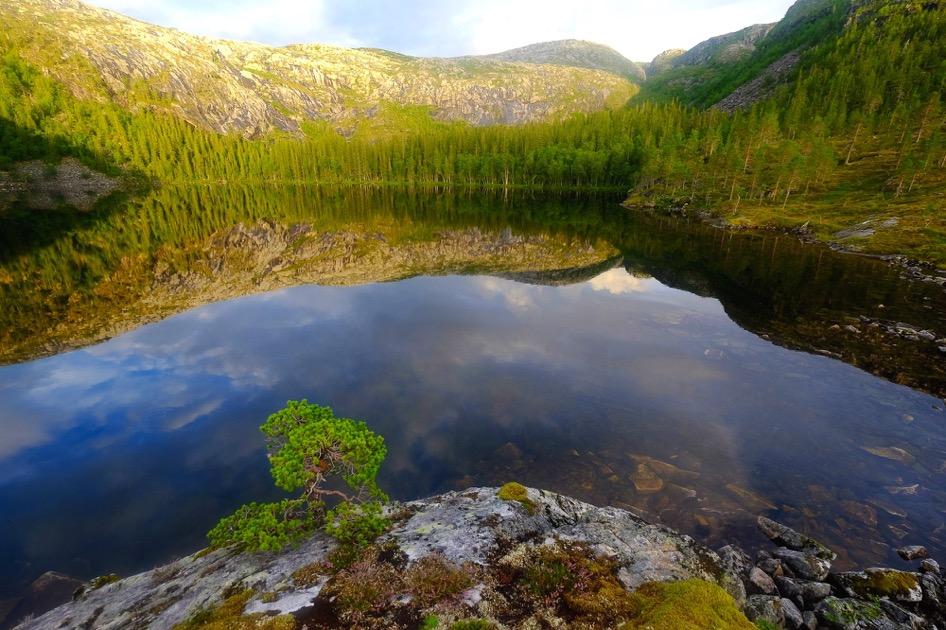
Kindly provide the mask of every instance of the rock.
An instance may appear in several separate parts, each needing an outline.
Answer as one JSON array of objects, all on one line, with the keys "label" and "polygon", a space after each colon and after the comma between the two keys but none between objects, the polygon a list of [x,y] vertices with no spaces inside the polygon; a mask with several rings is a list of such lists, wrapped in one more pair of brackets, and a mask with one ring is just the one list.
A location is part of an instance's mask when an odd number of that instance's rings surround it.
[{"label": "rock", "polygon": [[863,450],[875,456],[899,462],[908,465],[915,463],[915,457],[910,453],[904,449],[897,447],[862,447]]},{"label": "rock", "polygon": [[749,573],[752,568],[752,562],[748,555],[741,549],[732,545],[727,545],[717,550],[717,553],[720,558],[722,564],[730,573],[743,579],[748,579]]},{"label": "rock", "polygon": [[819,604],[815,611],[818,621],[826,627],[835,630],[897,630],[899,626],[887,618],[882,608],[876,603],[847,598],[828,597]]},{"label": "rock", "polygon": [[837,555],[823,544],[784,525],[760,515],[757,519],[757,526],[769,539],[779,545],[795,551],[807,552],[829,561],[836,559]]},{"label": "rock", "polygon": [[784,623],[789,629],[796,630],[802,628],[804,625],[804,619],[802,613],[792,601],[786,598],[781,598],[780,603],[784,619]]},{"label": "rock", "polygon": [[821,581],[826,578],[830,570],[831,565],[830,561],[819,557],[811,553],[783,548],[775,549],[774,555],[784,563],[792,572],[796,576],[802,579],[813,581]]},{"label": "rock", "polygon": [[946,612],[943,605],[946,604],[946,592],[944,592],[944,581],[938,574],[930,573],[923,573],[920,578],[920,584],[923,596],[923,601],[926,606],[935,610]]},{"label": "rock", "polygon": [[816,582],[800,580],[786,577],[778,577],[774,579],[777,587],[782,596],[794,599],[800,597],[804,602],[806,607],[813,608],[815,604],[830,595],[831,591],[831,585],[823,582]]},{"label": "rock", "polygon": [[923,546],[915,545],[901,547],[897,551],[898,555],[905,560],[909,561],[919,559],[925,559],[929,557],[929,551]]},{"label": "rock", "polygon": [[773,510],[777,509],[775,505],[763,497],[739,485],[730,483],[725,486],[727,490],[739,497],[747,508],[754,510]]},{"label": "rock", "polygon": [[868,598],[873,597],[888,597],[897,601],[910,602],[918,602],[922,600],[923,595],[920,583],[920,574],[885,568],[870,568],[863,571],[855,571],[843,572],[832,575],[832,583],[848,595],[852,597],[856,596]]},{"label": "rock", "polygon": [[749,594],[758,594],[773,595],[778,592],[775,583],[772,578],[758,567],[753,567],[749,573],[746,587]]},{"label": "rock", "polygon": [[631,480],[638,492],[648,494],[658,492],[662,490],[664,486],[664,482],[654,471],[650,466],[644,463],[638,464],[634,474],[631,476]]},{"label": "rock", "polygon": [[931,559],[924,559],[921,563],[920,568],[921,572],[927,573],[940,574],[940,567],[939,563],[935,560]]},{"label": "rock", "polygon": [[72,600],[74,592],[86,584],[79,579],[57,572],[49,571],[44,573],[31,583],[26,593],[14,603],[0,621],[0,627],[4,620],[14,622],[29,617],[37,617],[63,604]]},{"label": "rock", "polygon": [[[648,582],[697,578],[719,583],[741,602],[745,599],[742,582],[725,567],[718,555],[688,537],[648,522],[614,507],[600,508],[560,495],[528,488],[526,492],[536,508],[534,514],[498,497],[496,488],[476,488],[389,507],[391,513],[405,514],[381,540],[396,543],[409,562],[437,552],[453,563],[489,564],[499,553],[521,544],[537,544],[554,539],[580,542],[607,556],[617,565],[619,581],[630,590]],[[23,624],[23,630],[84,626],[107,629],[169,628],[191,616],[195,611],[220,604],[223,592],[252,588],[256,594],[247,603],[246,611],[273,614],[296,612],[311,604],[322,584],[295,586],[292,576],[296,570],[326,558],[336,543],[321,531],[298,544],[279,553],[242,554],[228,548],[183,558],[163,567],[120,580]],[[278,592],[277,601],[263,602],[263,594]]]},{"label": "rock", "polygon": [[869,505],[857,501],[847,500],[843,500],[839,503],[841,508],[847,515],[872,529],[876,527],[878,522],[876,509]]},{"label": "rock", "polygon": [[817,630],[818,626],[818,620],[816,614],[812,611],[803,611],[803,627],[807,630]]},{"label": "rock", "polygon": [[756,594],[749,597],[745,606],[745,613],[748,619],[753,622],[760,620],[767,621],[780,627],[784,621],[784,616],[780,597],[765,595],[760,595]]},{"label": "rock", "polygon": [[768,574],[774,578],[775,577],[784,575],[783,567],[780,560],[773,558],[769,558],[759,562],[757,566]]}]

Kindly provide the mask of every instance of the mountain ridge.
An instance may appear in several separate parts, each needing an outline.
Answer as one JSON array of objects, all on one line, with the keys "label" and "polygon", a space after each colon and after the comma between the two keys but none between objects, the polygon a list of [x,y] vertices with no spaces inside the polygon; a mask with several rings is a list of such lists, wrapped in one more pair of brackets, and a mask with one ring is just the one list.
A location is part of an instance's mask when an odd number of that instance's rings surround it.
[{"label": "mountain ridge", "polygon": [[78,97],[115,101],[130,110],[155,109],[172,113],[199,127],[223,133],[236,132],[254,138],[274,130],[298,133],[306,121],[325,121],[338,125],[352,119],[371,118],[383,103],[428,108],[435,119],[478,125],[533,122],[623,105],[638,89],[628,79],[597,69],[531,64],[476,58],[446,59],[409,57],[397,53],[314,44],[296,44],[278,47],[198,36],[136,20],[73,0],[14,0],[0,6],[0,18],[10,36],[19,39],[29,59],[64,83]]}]

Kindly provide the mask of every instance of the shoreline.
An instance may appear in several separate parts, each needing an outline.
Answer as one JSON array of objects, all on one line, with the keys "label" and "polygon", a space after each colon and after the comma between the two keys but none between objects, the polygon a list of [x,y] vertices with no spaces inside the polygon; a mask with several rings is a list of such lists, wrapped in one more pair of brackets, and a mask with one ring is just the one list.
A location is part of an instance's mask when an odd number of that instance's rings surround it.
[{"label": "shoreline", "polygon": [[[25,630],[62,627],[143,628],[201,627],[200,619],[218,619],[228,609],[228,623],[254,622],[255,627],[291,628],[370,627],[450,627],[457,622],[486,624],[466,627],[521,628],[577,624],[586,627],[640,628],[643,597],[663,597],[662,603],[693,620],[705,612],[687,589],[709,589],[717,599],[715,609],[733,608],[731,628],[812,628],[929,628],[946,623],[946,586],[936,562],[919,546],[902,548],[898,553],[916,564],[914,571],[880,568],[832,573],[834,552],[809,537],[761,516],[757,525],[773,545],[752,558],[736,544],[711,550],[692,538],[614,507],[596,507],[559,494],[516,486],[523,491],[512,496],[495,488],[472,488],[387,507],[393,525],[363,558],[341,569],[331,566],[337,544],[320,530],[297,546],[277,553],[242,553],[233,549],[205,550],[126,579],[105,575],[78,589],[72,601],[17,626]],[[566,566],[565,574],[538,580],[544,596],[532,598],[535,566]],[[569,580],[572,573],[586,576],[569,589],[557,589],[547,580]],[[370,607],[361,606],[349,591],[378,594]]]},{"label": "shoreline", "polygon": [[836,252],[882,261],[904,273],[903,278],[936,284],[946,290],[946,269],[940,269],[933,263],[927,260],[916,259],[901,253],[880,254],[860,251],[841,242],[819,239],[808,229],[782,227],[771,225],[733,225],[728,223],[718,215],[708,210],[701,210],[691,213],[684,207],[669,207],[645,206],[625,200],[619,205],[630,211],[654,215],[687,219],[694,219],[718,229],[736,233],[774,233],[796,237],[801,243],[823,247]]}]

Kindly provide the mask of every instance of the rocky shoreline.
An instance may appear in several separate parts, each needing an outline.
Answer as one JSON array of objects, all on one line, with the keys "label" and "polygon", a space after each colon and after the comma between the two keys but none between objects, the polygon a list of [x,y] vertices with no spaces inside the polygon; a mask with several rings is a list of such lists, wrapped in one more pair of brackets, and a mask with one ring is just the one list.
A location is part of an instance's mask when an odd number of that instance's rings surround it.
[{"label": "rocky shoreline", "polygon": [[[873,254],[860,251],[844,243],[844,239],[859,236],[868,236],[874,234],[868,226],[876,222],[866,221],[846,233],[837,233],[838,240],[825,241],[817,238],[807,225],[791,228],[768,225],[731,225],[714,213],[705,210],[689,211],[685,205],[669,207],[645,206],[626,202],[621,205],[629,210],[687,218],[694,218],[721,229],[740,232],[774,232],[796,237],[803,243],[827,247],[834,251],[881,260],[899,270],[903,278],[931,283],[946,289],[946,270],[939,269],[928,261],[920,260],[901,254]],[[897,226],[896,219],[892,220],[889,226]],[[861,231],[856,228],[861,228],[868,231]]]},{"label": "rocky shoreline", "polygon": [[[938,565],[922,547],[903,547],[901,557],[918,562],[917,572],[880,568],[832,573],[833,552],[817,541],[761,516],[757,524],[775,545],[752,558],[735,544],[713,551],[688,537],[617,508],[592,506],[564,496],[512,484],[518,490],[475,488],[388,507],[393,527],[364,556],[340,566],[339,549],[330,537],[319,532],[298,546],[279,553],[241,553],[232,549],[206,550],[123,580],[107,575],[79,588],[70,602],[16,626],[23,629],[70,628],[199,628],[206,627],[303,628],[359,627],[372,628],[601,628],[677,627],[760,628],[878,630],[901,628],[926,629],[946,627],[946,587]],[[699,608],[702,598],[659,590],[660,585],[713,590],[718,600],[707,612]],[[656,607],[654,597],[688,620],[661,624],[640,617]],[[724,615],[728,606],[734,609],[727,621],[694,621],[704,614]]]}]

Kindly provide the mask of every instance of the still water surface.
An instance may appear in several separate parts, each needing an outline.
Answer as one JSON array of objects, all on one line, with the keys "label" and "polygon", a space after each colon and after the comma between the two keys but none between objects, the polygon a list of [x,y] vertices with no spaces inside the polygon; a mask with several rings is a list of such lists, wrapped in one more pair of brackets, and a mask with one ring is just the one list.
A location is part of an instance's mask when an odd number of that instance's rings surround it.
[{"label": "still water surface", "polygon": [[[304,398],[332,406],[339,414],[363,419],[387,440],[389,452],[379,483],[396,499],[410,499],[449,489],[514,480],[642,513],[714,544],[760,542],[751,522],[761,512],[816,535],[842,553],[841,563],[896,563],[895,547],[920,542],[940,556],[946,549],[946,415],[940,398],[885,380],[851,364],[877,371],[862,340],[839,341],[828,327],[882,309],[926,327],[943,326],[942,289],[905,281],[881,264],[799,245],[788,238],[736,237],[700,226],[629,217],[610,201],[506,202],[479,224],[475,217],[425,210],[408,242],[455,243],[447,228],[476,233],[475,247],[497,254],[463,264],[462,255],[427,266],[413,253],[417,277],[351,286],[300,285],[208,304],[79,350],[0,368],[0,593],[14,591],[49,568],[84,577],[142,570],[203,546],[203,533],[241,502],[275,498],[258,425],[288,399]],[[923,352],[891,348],[894,372],[935,392],[940,367]],[[387,200],[376,217],[343,229],[369,231],[396,215]],[[317,213],[307,221],[313,235],[340,231],[336,218],[329,227]],[[359,264],[358,254],[348,251],[335,268]],[[579,268],[561,246],[585,252]],[[828,347],[847,362],[813,352]]]}]

